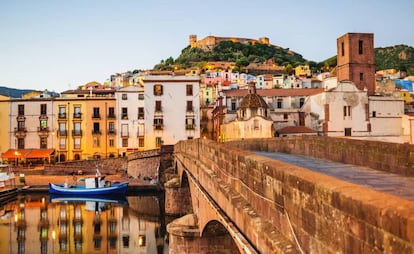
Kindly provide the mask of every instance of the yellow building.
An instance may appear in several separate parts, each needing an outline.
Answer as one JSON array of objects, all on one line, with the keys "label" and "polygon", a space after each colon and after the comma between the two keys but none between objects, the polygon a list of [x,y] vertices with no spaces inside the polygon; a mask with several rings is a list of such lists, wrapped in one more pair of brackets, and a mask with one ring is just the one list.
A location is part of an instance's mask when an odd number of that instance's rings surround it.
[{"label": "yellow building", "polygon": [[300,65],[295,68],[295,75],[298,76],[307,76],[305,77],[311,76],[311,71],[309,65]]},{"label": "yellow building", "polygon": [[116,146],[116,134],[115,130],[116,122],[116,100],[114,96],[114,90],[96,90],[92,89],[88,91],[82,90],[67,91],[62,93],[62,97],[56,100],[57,123],[58,129],[57,128],[56,152],[58,157],[58,161],[75,160],[80,160],[98,158],[114,157],[118,154]]},{"label": "yellow building", "polygon": [[0,121],[2,124],[2,131],[0,131],[0,153],[2,153],[8,150],[10,146],[9,140],[10,130],[9,108],[10,106],[10,97],[0,95]]}]

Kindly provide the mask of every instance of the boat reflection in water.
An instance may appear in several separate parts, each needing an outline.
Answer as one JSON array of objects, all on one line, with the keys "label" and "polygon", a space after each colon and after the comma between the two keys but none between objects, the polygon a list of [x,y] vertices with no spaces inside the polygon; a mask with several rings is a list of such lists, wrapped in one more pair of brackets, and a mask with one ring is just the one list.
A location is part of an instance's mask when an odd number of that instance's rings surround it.
[{"label": "boat reflection in water", "polygon": [[123,253],[168,253],[168,247],[164,242],[165,224],[162,212],[163,202],[162,198],[155,196],[129,196],[125,198],[115,197],[87,197],[53,196],[35,194],[21,196],[5,205],[0,209],[0,247],[1,253]]}]

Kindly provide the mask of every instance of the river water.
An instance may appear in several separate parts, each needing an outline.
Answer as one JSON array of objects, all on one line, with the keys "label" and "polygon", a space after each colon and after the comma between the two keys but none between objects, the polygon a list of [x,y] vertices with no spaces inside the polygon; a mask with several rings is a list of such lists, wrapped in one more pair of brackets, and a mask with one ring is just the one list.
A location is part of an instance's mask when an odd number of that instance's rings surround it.
[{"label": "river water", "polygon": [[117,253],[121,254],[138,253],[168,253],[168,245],[165,235],[164,201],[162,196],[155,195],[128,196],[124,198],[115,197],[95,198],[70,198],[37,193],[21,195],[0,207],[0,253],[36,254],[65,253]]}]

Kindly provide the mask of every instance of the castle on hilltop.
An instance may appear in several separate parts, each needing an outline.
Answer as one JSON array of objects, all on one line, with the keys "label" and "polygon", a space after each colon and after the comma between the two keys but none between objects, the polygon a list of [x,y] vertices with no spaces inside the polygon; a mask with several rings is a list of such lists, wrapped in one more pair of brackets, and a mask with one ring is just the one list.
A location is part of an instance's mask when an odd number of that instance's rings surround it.
[{"label": "castle on hilltop", "polygon": [[202,39],[197,41],[197,35],[190,35],[189,38],[189,45],[193,48],[199,48],[205,50],[211,50],[218,44],[222,41],[226,41],[239,42],[243,44],[252,43],[253,45],[256,43],[260,43],[270,45],[269,40],[270,39],[266,37],[262,37],[257,40],[255,39],[242,38],[230,37],[224,37],[208,36]]}]

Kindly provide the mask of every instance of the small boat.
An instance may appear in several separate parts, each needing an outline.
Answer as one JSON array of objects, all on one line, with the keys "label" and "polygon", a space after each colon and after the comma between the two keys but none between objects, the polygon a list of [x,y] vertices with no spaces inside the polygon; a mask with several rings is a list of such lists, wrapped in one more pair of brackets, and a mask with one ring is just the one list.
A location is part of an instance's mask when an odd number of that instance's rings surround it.
[{"label": "small boat", "polygon": [[127,182],[123,182],[119,183],[112,183],[109,185],[100,186],[96,187],[92,187],[85,185],[76,185],[68,186],[65,184],[57,184],[49,183],[49,193],[53,194],[76,195],[102,195],[121,194],[125,194],[129,183]]}]

